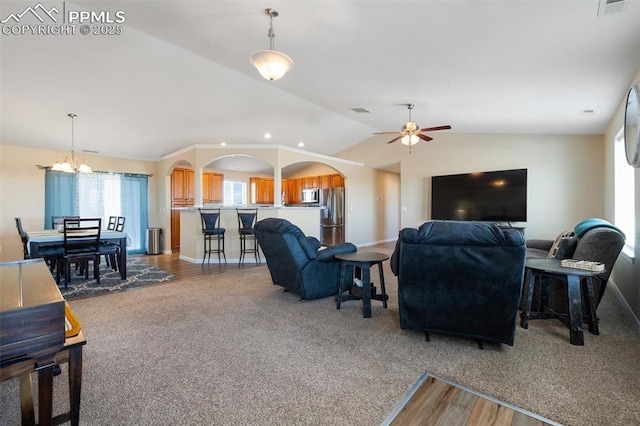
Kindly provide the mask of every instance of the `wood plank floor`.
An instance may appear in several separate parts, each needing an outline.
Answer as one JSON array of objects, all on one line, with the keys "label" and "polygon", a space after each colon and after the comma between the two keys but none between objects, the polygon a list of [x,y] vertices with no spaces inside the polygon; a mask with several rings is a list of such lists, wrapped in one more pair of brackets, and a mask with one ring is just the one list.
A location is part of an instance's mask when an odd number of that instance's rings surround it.
[{"label": "wood plank floor", "polygon": [[[217,258],[208,264],[194,263],[179,259],[179,253],[167,254],[141,256],[141,259],[149,264],[174,275],[178,279],[203,277],[201,276],[217,275],[225,272],[228,270],[237,270],[239,267],[236,262],[228,262],[225,266],[224,262],[220,267],[217,262]],[[239,268],[243,269],[259,267],[251,259]],[[265,259],[262,259],[262,267],[266,267]]]},{"label": "wood plank floor", "polygon": [[511,405],[437,377],[426,373],[421,376],[407,396],[392,413],[385,423],[392,426],[416,425],[445,426],[538,426],[557,425],[559,424]]},{"label": "wood plank floor", "polygon": [[[179,253],[171,254],[149,255],[141,256],[141,259],[148,263],[177,277],[178,279],[199,277],[223,273],[229,269],[238,270],[238,264],[234,262],[229,262],[225,265],[219,266],[216,259],[212,258],[211,263],[203,266],[199,263],[193,263],[179,259]],[[358,248],[359,250],[368,251],[380,251],[391,254],[395,246],[395,242],[389,242],[376,245]],[[253,268],[257,267],[252,258],[248,254],[248,261],[239,268]],[[262,267],[266,267],[266,263],[264,257],[262,257]]]}]

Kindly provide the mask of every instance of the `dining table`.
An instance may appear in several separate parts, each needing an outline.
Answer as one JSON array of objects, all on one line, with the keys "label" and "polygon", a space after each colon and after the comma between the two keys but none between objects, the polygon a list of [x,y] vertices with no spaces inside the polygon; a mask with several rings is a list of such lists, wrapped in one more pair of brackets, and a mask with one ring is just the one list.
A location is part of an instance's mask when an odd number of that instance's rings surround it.
[{"label": "dining table", "polygon": [[[55,229],[49,229],[45,230],[27,231],[28,239],[29,253],[32,258],[42,257],[39,253],[42,248],[59,247],[64,247],[64,233]],[[102,230],[100,236],[100,241],[107,242],[120,246],[119,255],[117,259],[120,275],[123,280],[127,278],[126,259],[127,233],[108,230]]]}]

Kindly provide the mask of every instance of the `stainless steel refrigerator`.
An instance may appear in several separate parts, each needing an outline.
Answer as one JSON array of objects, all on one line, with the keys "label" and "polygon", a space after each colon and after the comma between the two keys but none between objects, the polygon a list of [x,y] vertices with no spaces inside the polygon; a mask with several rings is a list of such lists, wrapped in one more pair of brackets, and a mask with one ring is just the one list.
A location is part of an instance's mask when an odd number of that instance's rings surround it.
[{"label": "stainless steel refrigerator", "polygon": [[320,190],[321,219],[320,228],[321,244],[327,246],[338,244],[344,242],[344,227],[345,205],[345,196],[344,187],[325,189]]}]

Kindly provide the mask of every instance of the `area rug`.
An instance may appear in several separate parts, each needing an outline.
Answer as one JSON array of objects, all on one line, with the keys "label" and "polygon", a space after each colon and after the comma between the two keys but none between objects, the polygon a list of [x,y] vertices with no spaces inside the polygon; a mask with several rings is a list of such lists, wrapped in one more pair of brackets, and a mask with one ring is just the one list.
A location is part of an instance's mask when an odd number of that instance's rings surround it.
[{"label": "area rug", "polygon": [[424,372],[403,399],[382,424],[386,426],[398,426],[419,424],[432,425],[448,425],[519,426],[561,426],[560,424],[510,404],[430,373]]},{"label": "area rug", "polygon": [[165,282],[175,279],[175,276],[148,264],[137,256],[129,256],[127,259],[127,280],[122,280],[118,271],[115,271],[103,264],[100,266],[100,284],[97,284],[96,279],[85,280],[83,276],[76,275],[72,271],[72,279],[66,289],[64,287],[64,281],[59,287],[62,294],[66,300],[77,298],[93,296],[139,287]]}]

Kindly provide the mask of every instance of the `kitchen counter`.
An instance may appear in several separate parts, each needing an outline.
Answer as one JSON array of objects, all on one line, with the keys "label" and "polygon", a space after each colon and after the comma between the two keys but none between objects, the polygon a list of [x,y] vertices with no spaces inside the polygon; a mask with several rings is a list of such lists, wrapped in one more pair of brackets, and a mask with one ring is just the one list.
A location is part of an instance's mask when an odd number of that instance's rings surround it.
[{"label": "kitchen counter", "polygon": [[[270,217],[277,217],[285,219],[296,225],[308,236],[320,237],[320,213],[321,207],[302,207],[296,206],[290,207],[248,205],[244,206],[229,206],[179,207],[173,209],[180,211],[180,259],[196,263],[202,262],[204,247],[201,219],[198,209],[221,208],[220,226],[226,229],[225,236],[225,251],[227,263],[238,263],[240,254],[240,242],[236,209],[258,209],[258,221]],[[245,263],[249,263],[255,260],[248,254],[245,259]],[[217,257],[214,262],[212,255],[212,264],[217,263]]]}]

